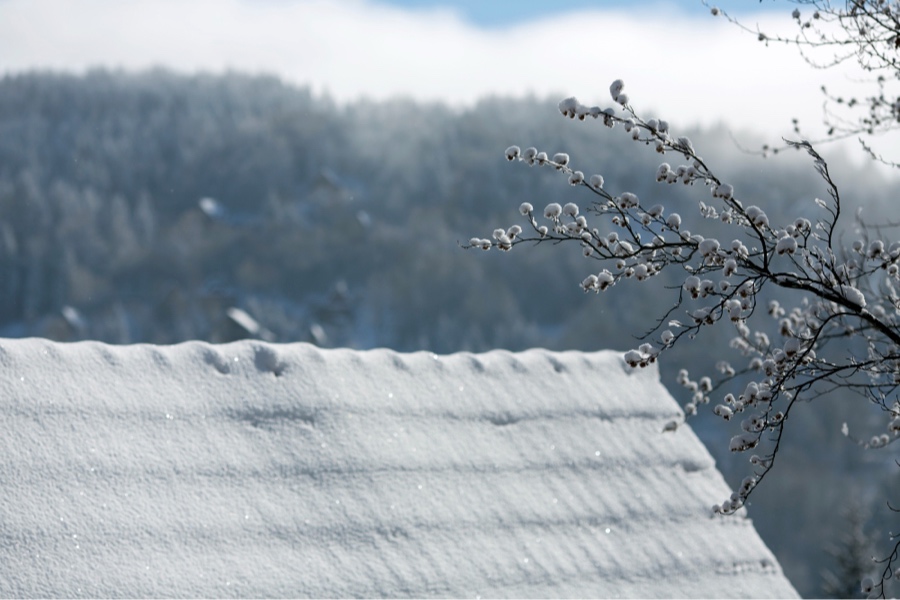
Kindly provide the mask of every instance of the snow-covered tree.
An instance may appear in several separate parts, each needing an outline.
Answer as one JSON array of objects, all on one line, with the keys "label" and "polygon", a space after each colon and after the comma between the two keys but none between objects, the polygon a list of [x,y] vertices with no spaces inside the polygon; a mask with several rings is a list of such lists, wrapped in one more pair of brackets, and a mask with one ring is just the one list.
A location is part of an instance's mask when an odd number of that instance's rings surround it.
[{"label": "snow-covered tree", "polygon": [[[785,141],[786,145],[806,153],[824,185],[823,199],[810,194],[805,212],[788,219],[769,219],[765,198],[746,198],[688,138],[680,135],[667,121],[643,114],[621,80],[613,81],[607,106],[585,104],[570,96],[557,105],[563,117],[623,131],[637,144],[636,152],[656,152],[661,159],[658,168],[646,176],[655,178],[661,190],[648,199],[588,171],[581,159],[542,148],[511,146],[504,152],[509,161],[556,171],[588,198],[538,207],[526,202],[518,206],[525,223],[496,228],[490,237],[469,239],[468,249],[509,251],[522,244],[570,245],[599,264],[579,284],[586,293],[612,293],[617,286],[639,286],[663,273],[678,273],[679,285],[669,288],[669,299],[660,298],[659,314],[647,316],[651,325],[637,346],[623,355],[630,367],[643,368],[710,328],[731,328],[731,349],[739,359],[730,361],[718,350],[709,371],[696,376],[682,369],[677,380],[692,396],[683,409],[688,419],[706,405],[733,432],[728,449],[748,455],[747,475],[728,498],[722,499],[711,510],[721,516],[737,513],[778,462],[781,441],[791,434],[791,425],[825,395],[836,394],[859,400],[860,409],[881,413],[881,426],[856,442],[872,450],[892,449],[900,434],[900,240],[887,237],[896,225],[868,226],[858,218],[848,225],[842,191],[815,144],[803,139]],[[801,27],[796,39],[756,33],[761,40],[791,41],[803,49],[838,48],[834,63],[856,56],[863,71],[877,72],[880,93],[866,100],[867,112],[855,121],[844,120],[831,125],[843,135],[875,133],[897,127],[900,103],[884,95],[887,78],[897,79],[900,23],[900,2],[880,0],[851,0],[836,7],[826,1],[795,0],[809,15],[805,21],[799,7],[791,16]],[[892,547],[861,585],[865,594],[884,595],[886,583],[896,575],[900,537],[890,536]],[[698,194],[695,206],[676,206],[666,200],[665,186],[691,186]],[[845,424],[833,428],[854,440]],[[666,432],[678,428],[679,420],[665,425]],[[715,7],[712,14],[728,16]]]},{"label": "snow-covered tree", "polygon": [[857,498],[843,509],[841,517],[844,525],[840,535],[825,551],[833,558],[834,566],[822,572],[822,592],[825,597],[834,598],[856,598],[862,595],[860,583],[868,576],[871,569],[874,552],[871,538],[866,531],[866,523],[870,516],[866,506]]}]

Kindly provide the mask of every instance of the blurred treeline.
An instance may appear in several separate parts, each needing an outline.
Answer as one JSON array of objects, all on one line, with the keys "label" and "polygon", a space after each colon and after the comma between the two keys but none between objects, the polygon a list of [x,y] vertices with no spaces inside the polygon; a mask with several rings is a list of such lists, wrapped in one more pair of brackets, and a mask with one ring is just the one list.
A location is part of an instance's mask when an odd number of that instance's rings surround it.
[{"label": "blurred treeline", "polygon": [[[277,342],[308,341],[326,346],[375,347],[446,352],[539,346],[555,349],[628,349],[669,308],[659,286],[681,284],[677,278],[660,277],[649,283],[628,282],[598,297],[581,292],[578,283],[599,266],[584,259],[577,248],[517,248],[509,254],[460,249],[471,236],[489,237],[493,228],[525,223],[516,211],[521,202],[590,202],[589,192],[570,188],[560,173],[506,162],[503,152],[510,143],[572,154],[574,168],[603,175],[611,192],[631,191],[693,219],[706,190],[654,183],[660,156],[596,122],[580,123],[562,119],[551,100],[494,98],[466,110],[404,101],[342,105],[265,76],[180,76],[159,70],[137,74],[97,71],[82,76],[36,73],[4,77],[0,89],[0,336],[42,336],[59,340],[95,339],[113,343],[173,343],[194,338],[222,342],[250,336]],[[756,523],[801,593],[820,594],[820,570],[835,565],[823,545],[848,528],[839,511],[852,494],[866,507],[884,498],[883,456],[874,461],[838,435],[833,423],[858,413],[837,401],[816,411],[796,430],[794,447],[804,472],[787,474],[756,495],[767,514]],[[772,223],[814,216],[813,197],[826,194],[808,161],[787,157],[765,161],[742,154],[724,127],[685,132],[745,199],[764,207]],[[889,186],[870,170],[840,159],[831,166],[853,186],[851,199],[876,212],[887,205]],[[679,367],[704,372],[727,348],[728,336],[709,338],[662,364],[663,381],[679,397],[672,380]],[[733,485],[747,474],[746,459],[723,455],[728,439],[720,426],[707,427],[697,426]],[[788,501],[808,503],[801,511],[785,511]]]}]

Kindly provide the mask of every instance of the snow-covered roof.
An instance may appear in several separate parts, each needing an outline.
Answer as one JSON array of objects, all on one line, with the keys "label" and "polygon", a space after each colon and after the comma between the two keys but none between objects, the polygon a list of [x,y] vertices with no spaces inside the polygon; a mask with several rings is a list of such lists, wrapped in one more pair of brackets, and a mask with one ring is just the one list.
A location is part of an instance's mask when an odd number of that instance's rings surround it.
[{"label": "snow-covered roof", "polygon": [[166,347],[144,345],[115,347],[93,342],[63,344],[33,339],[0,341],[0,596],[380,597],[616,597],[796,597],[796,593],[746,517],[712,517],[710,506],[730,493],[707,451],[688,428],[660,433],[679,410],[652,369],[631,371],[617,353],[494,352],[443,356],[387,351],[321,350],[306,344],[276,345],[248,341],[218,346],[195,342]]}]

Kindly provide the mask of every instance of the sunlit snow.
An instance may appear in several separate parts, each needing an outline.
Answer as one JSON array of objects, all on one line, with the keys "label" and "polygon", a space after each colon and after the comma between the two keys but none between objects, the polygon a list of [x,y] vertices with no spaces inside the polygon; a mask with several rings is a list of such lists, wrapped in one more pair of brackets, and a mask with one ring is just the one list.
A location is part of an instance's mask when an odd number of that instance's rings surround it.
[{"label": "sunlit snow", "polygon": [[681,411],[659,382],[655,367],[633,371],[617,353],[495,352],[441,356],[423,352],[321,350],[306,344],[276,345],[248,341],[219,346],[196,342],[172,346],[109,346],[91,341],[68,345],[31,339],[0,341],[0,433],[3,500],[0,504],[0,590],[3,596],[381,597],[430,596],[652,597],[797,596],[746,516],[714,517],[710,505],[730,493],[708,453],[687,426],[661,432]]}]

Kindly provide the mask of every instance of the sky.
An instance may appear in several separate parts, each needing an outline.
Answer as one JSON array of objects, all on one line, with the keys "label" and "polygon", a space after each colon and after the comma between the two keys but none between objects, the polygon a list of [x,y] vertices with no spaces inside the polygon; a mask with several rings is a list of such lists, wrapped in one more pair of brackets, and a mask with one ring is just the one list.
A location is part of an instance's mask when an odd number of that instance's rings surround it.
[{"label": "sky", "polygon": [[[651,2],[637,0],[571,0],[553,3],[542,0],[458,0],[451,2],[444,0],[385,0],[385,4],[412,10],[428,10],[439,8],[453,11],[462,19],[482,27],[501,27],[540,19],[557,14],[579,12],[590,10],[625,10],[643,5],[643,10],[648,8],[699,15],[707,13],[709,9],[698,0],[658,0]],[[758,5],[749,4],[751,11],[758,10]],[[737,2],[726,2],[738,9]]]},{"label": "sky", "polygon": [[[819,121],[823,77],[832,84],[838,75],[811,70],[792,49],[765,45],[715,16],[698,0],[673,0],[658,2],[574,0],[565,4],[533,0],[506,1],[374,0],[111,0],[0,0],[0,75],[42,68],[78,72],[93,67],[141,69],[159,65],[183,72],[238,70],[269,73],[345,103],[362,97],[381,100],[402,96],[469,107],[484,95],[519,96],[530,94],[558,99],[573,95],[586,104],[609,104],[608,84],[622,78],[635,107],[679,126],[725,122],[730,126],[780,136],[790,132],[790,118],[803,113],[809,126]],[[749,25],[792,31],[789,14],[794,5],[781,1],[724,0],[723,8],[742,7],[742,19]]]}]

